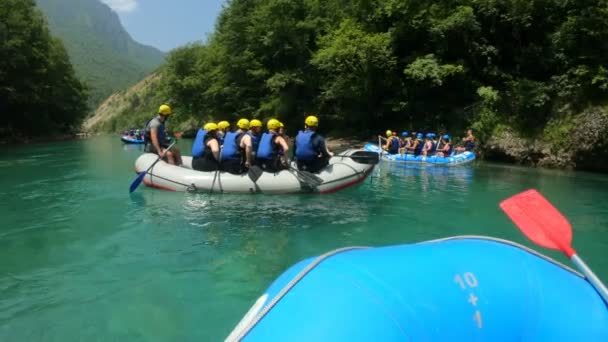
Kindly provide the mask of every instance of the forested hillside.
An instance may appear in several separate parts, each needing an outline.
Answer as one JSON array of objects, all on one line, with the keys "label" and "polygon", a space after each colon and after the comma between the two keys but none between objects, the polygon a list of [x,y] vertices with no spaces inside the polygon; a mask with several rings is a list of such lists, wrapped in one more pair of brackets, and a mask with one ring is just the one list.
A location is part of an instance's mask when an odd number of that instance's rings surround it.
[{"label": "forested hillside", "polygon": [[[606,142],[606,112],[602,108],[608,93],[608,1],[604,0],[498,0],[415,1],[401,0],[232,0],[219,18],[216,31],[207,44],[186,46],[171,53],[162,71],[163,83],[158,93],[186,117],[225,119],[277,116],[291,127],[299,127],[306,113],[319,112],[323,130],[346,134],[368,135],[386,128],[460,133],[465,127],[473,127],[483,142],[492,141],[494,155],[538,164],[540,158],[561,154],[570,138],[582,136],[592,157]],[[523,144],[522,154],[509,157],[504,138]],[[555,165],[577,163],[576,156],[569,156]]]},{"label": "forested hillside", "polygon": [[85,86],[77,79],[69,58],[61,41],[51,36],[43,16],[35,6],[34,0],[0,0],[0,74],[0,142],[20,140],[35,136],[54,136],[71,132],[74,128],[78,128],[87,111],[86,103],[87,97]]},{"label": "forested hillside", "polygon": [[79,75],[88,85],[91,93],[90,102],[91,106],[95,107],[103,100],[116,91],[127,88],[139,81],[156,68],[164,61],[164,53],[155,48],[140,44],[133,40],[123,27],[117,15],[109,7],[98,0],[37,0],[38,5],[42,10],[47,18],[52,32],[63,40]]}]

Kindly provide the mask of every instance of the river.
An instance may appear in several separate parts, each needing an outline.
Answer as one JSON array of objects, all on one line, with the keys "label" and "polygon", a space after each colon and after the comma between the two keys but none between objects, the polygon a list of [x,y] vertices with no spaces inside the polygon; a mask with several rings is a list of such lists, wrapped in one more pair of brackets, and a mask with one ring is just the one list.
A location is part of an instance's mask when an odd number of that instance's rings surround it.
[{"label": "river", "polygon": [[[173,193],[147,188],[142,184],[132,196],[127,190],[134,177],[133,162],[141,152],[139,147],[122,145],[118,137],[102,136],[83,140],[3,148],[0,158],[0,341],[221,341],[274,278],[295,262],[336,248],[353,245],[377,246],[413,242],[457,235],[489,235],[522,243],[569,264],[559,253],[536,247],[527,241],[497,206],[501,200],[529,188],[538,188],[570,221],[574,229],[574,246],[600,278],[608,279],[608,176],[581,172],[544,170],[478,162],[470,166],[447,168],[381,164],[372,177],[359,186],[329,195],[249,195]],[[181,149],[189,152],[189,140],[180,140]]]}]

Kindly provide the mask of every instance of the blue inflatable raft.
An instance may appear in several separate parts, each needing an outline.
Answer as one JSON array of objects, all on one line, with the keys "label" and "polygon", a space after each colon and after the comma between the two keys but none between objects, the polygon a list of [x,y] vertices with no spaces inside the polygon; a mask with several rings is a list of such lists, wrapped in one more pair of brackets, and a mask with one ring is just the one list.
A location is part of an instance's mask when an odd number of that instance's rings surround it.
[{"label": "blue inflatable raft", "polygon": [[[394,162],[417,163],[423,163],[439,165],[449,165],[449,166],[466,164],[475,160],[475,153],[467,151],[459,154],[452,153],[451,157],[425,156],[415,156],[411,154],[389,154],[383,150],[381,159]],[[364,150],[379,153],[380,149],[376,144],[369,143],[364,146]]]},{"label": "blue inflatable raft", "polygon": [[143,138],[142,139],[138,139],[138,138],[126,135],[123,135],[121,138],[122,141],[127,144],[144,144],[145,142]]},{"label": "blue inflatable raft", "polygon": [[342,249],[299,262],[279,277],[249,311],[226,340],[234,341],[471,341],[608,341],[608,307],[597,292],[580,274],[549,258],[520,245],[508,241],[483,237],[465,236],[414,244],[375,248],[354,247]]}]

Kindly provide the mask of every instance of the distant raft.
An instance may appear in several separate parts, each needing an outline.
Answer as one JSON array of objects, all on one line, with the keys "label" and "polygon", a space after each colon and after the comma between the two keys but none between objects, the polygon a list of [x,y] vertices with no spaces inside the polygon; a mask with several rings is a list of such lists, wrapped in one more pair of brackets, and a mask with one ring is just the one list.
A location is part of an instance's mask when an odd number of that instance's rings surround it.
[{"label": "distant raft", "polygon": [[[453,153],[450,157],[428,156],[430,157],[422,156],[415,156],[411,154],[389,154],[382,150],[382,160],[394,162],[414,163],[452,166],[466,164],[475,160],[475,153],[468,151],[458,154]],[[379,153],[380,149],[376,144],[369,143],[364,146],[364,150],[372,152]]]},{"label": "distant raft", "polygon": [[299,262],[281,275],[257,301],[229,336],[226,341],[529,341],[608,341],[608,307],[599,294],[580,274],[549,258],[520,245],[504,240],[474,236],[465,236],[414,244],[375,248],[355,247],[338,250]]},{"label": "distant raft", "polygon": [[[299,193],[315,193],[324,194],[334,192],[360,183],[370,174],[378,160],[378,155],[370,152],[358,150],[349,150],[331,158],[327,167],[315,174],[298,171],[294,162],[290,170],[283,170],[277,173],[259,172],[258,177],[247,173],[236,175],[225,172],[204,172],[191,169],[192,157],[183,156],[183,166],[175,166],[162,161],[155,164],[142,181],[148,186],[171,191],[210,192],[235,193],[257,193],[276,194]],[[140,156],[135,163],[136,172],[146,171],[157,159],[158,155],[147,153]]]},{"label": "distant raft", "polygon": [[145,142],[143,138],[141,139],[137,138],[133,136],[123,135],[121,138],[122,141],[126,144],[144,144]]}]

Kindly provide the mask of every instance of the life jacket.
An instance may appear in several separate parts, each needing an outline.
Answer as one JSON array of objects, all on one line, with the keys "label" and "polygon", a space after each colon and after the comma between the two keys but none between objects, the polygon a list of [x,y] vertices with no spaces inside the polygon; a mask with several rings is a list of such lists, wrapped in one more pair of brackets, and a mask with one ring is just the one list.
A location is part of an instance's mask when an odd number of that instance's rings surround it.
[{"label": "life jacket", "polygon": [[192,156],[195,157],[202,157],[205,151],[206,146],[205,142],[208,132],[207,130],[199,129],[195,138],[194,142],[192,146]]},{"label": "life jacket", "polygon": [[266,159],[268,160],[273,159],[277,156],[278,150],[277,146],[275,145],[274,140],[277,134],[271,133],[263,133],[261,138],[259,144],[256,156],[256,158],[261,159]]},{"label": "life jacket", "polygon": [[242,158],[242,150],[240,147],[240,143],[242,138],[244,134],[243,132],[227,132],[224,138],[224,144],[221,153],[221,160],[233,160]]},{"label": "life jacket", "polygon": [[397,137],[393,137],[391,138],[390,139],[390,145],[388,151],[391,154],[395,154],[399,153],[399,147],[400,143],[398,138]]},{"label": "life jacket", "polygon": [[466,151],[472,151],[475,147],[475,142],[471,141],[465,141],[464,146]]},{"label": "life jacket", "polygon": [[250,131],[246,133],[251,137],[252,147],[252,151],[255,153],[257,153],[258,145],[259,147],[260,137],[262,135],[258,134],[254,134]]},{"label": "life jacket", "polygon": [[[161,123],[157,130],[157,135],[158,141],[160,145],[166,144],[166,137],[167,137],[165,129],[165,125],[162,121]],[[158,118],[156,117],[152,119],[151,119],[146,122],[144,133],[144,141],[146,145],[150,143],[151,143],[151,132],[150,123],[153,119],[154,120]]]},{"label": "life jacket", "polygon": [[307,131],[300,131],[296,137],[295,154],[296,158],[301,161],[311,161],[317,159],[318,153],[313,145],[312,139],[315,135],[314,131],[309,130]]},{"label": "life jacket", "polygon": [[431,143],[431,147],[427,150],[427,154],[432,154],[436,152],[437,146],[436,142],[432,140],[430,141]]},{"label": "life jacket", "polygon": [[448,148],[448,150],[443,152],[445,157],[447,157],[451,156],[452,150],[453,149],[451,144],[447,143],[446,145]]},{"label": "life jacket", "polygon": [[414,151],[414,154],[417,155],[421,154],[422,151],[424,147],[425,143],[419,139],[418,140],[418,144]]}]

